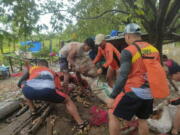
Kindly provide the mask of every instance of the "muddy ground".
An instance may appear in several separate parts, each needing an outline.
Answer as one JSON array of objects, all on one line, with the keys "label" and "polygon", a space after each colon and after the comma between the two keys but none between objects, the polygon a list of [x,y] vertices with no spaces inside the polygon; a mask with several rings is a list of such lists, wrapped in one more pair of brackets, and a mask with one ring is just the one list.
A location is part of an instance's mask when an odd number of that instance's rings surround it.
[{"label": "muddy ground", "polygon": [[18,98],[20,93],[21,93],[21,92],[17,86],[17,83],[19,79],[19,77],[12,77],[4,80],[0,80],[0,102],[4,101],[5,100],[9,100]]},{"label": "muddy ground", "polygon": [[[55,109],[53,112],[56,116],[53,131],[53,135],[72,135],[77,132],[72,129],[76,126],[74,125],[76,125],[72,118],[67,112],[65,106],[62,104],[56,104]],[[4,80],[0,80],[0,102],[1,102],[5,100],[9,100],[18,99],[21,95],[22,97],[21,91],[17,88],[16,84],[19,78],[20,77],[14,77],[16,78],[11,78]],[[78,108],[79,112],[82,117],[83,120],[89,120],[91,117],[89,111],[92,106],[96,105],[100,107],[105,110],[106,110],[106,108],[104,104],[98,99],[94,96],[90,99],[89,100],[91,104],[87,107],[85,107],[82,103],[76,102],[75,102]],[[23,119],[28,115],[30,114],[25,114],[18,117],[18,120],[14,120],[13,122],[15,123],[13,127],[13,123],[9,128],[8,125],[8,124],[6,120],[0,121],[0,135],[10,135],[11,129],[15,128],[18,122],[16,121]],[[104,124],[100,126],[91,126],[89,132],[88,130],[88,134],[81,134],[84,135],[108,135],[108,128],[107,124]],[[45,121],[38,130],[36,134],[32,134],[35,135],[46,135],[47,133],[47,126]],[[131,133],[130,133],[126,135],[132,135]],[[136,132],[134,135],[137,135]],[[155,135],[153,132],[152,135]]]},{"label": "muddy ground", "polygon": [[[72,118],[71,117],[67,112],[64,104],[57,104],[55,108],[56,117],[55,124],[53,131],[53,135],[73,135],[75,131],[72,130],[75,126],[76,125]],[[0,102],[10,100],[15,100],[22,96],[21,90],[17,87],[17,83],[19,79],[19,77],[12,77],[4,80],[0,80]],[[102,102],[95,97],[94,96],[91,100],[91,104],[88,108],[83,106],[81,103],[76,102],[76,104],[80,113],[80,114],[84,120],[88,120],[90,119],[89,108],[94,105],[103,106]],[[107,126],[106,124],[99,127],[91,127],[90,131],[89,131],[88,135],[100,135],[100,134],[104,135],[108,134],[107,130]],[[7,130],[5,132],[4,128],[8,126],[8,122],[7,124],[6,120],[1,120],[0,123],[0,135],[8,135],[8,131]],[[46,133],[46,122],[43,122],[45,123],[41,126],[36,134],[37,135],[45,135]],[[20,119],[27,116],[19,116],[22,117],[18,119]]]},{"label": "muddy ground", "polygon": [[[75,131],[72,130],[76,124],[67,112],[64,105],[62,104],[58,104],[55,108],[55,113],[57,117],[56,117],[54,126],[53,131],[53,135],[73,135]],[[0,102],[10,100],[15,100],[19,98],[19,97],[23,97],[21,91],[17,86],[17,83],[19,79],[19,77],[12,77],[4,80],[0,80]],[[91,105],[88,107],[86,107],[81,103],[76,102],[76,104],[78,108],[80,114],[84,120],[89,120],[91,116],[89,113],[90,108],[95,105],[99,106],[100,107],[105,110],[106,108],[105,106],[100,100],[93,96],[94,97],[90,99]],[[104,124],[100,126],[91,126],[90,130],[89,130],[88,134],[81,134],[84,135],[108,135],[108,128],[107,124]],[[4,120],[0,120],[0,135],[11,135],[7,133],[11,130],[8,131],[6,127],[8,126],[8,123]],[[32,135],[47,135],[47,126],[45,121],[42,126],[39,128],[37,133]],[[152,131],[151,135],[155,135],[158,133],[153,133]],[[22,116],[19,117],[27,117],[22,115]],[[132,133],[129,133],[129,135],[132,135]],[[176,84],[179,86],[180,86],[178,83]],[[137,132],[136,134],[133,135],[137,135]],[[6,130],[3,129],[6,128]]]}]

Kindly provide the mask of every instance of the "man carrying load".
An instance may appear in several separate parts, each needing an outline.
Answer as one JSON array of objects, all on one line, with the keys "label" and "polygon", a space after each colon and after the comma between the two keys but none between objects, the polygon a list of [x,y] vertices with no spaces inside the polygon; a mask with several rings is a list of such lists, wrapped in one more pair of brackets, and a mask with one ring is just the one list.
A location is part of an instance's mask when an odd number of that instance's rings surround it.
[{"label": "man carrying load", "polygon": [[37,66],[34,66],[29,69],[18,82],[18,87],[22,88],[22,92],[25,97],[26,97],[27,103],[29,107],[30,111],[32,115],[36,115],[36,110],[37,112],[35,105],[33,104],[33,100],[39,100],[51,102],[56,103],[63,103],[65,104],[67,109],[70,114],[75,120],[78,124],[78,127],[76,127],[80,130],[83,129],[88,125],[88,121],[83,121],[79,115],[77,108],[74,103],[69,96],[61,91],[63,88],[61,85],[61,83],[58,75],[53,71],[48,68],[48,63],[46,60],[42,59],[37,62]]},{"label": "man carrying load", "polygon": [[120,54],[118,50],[110,43],[107,43],[105,39],[105,35],[101,34],[97,34],[99,35],[96,35],[95,40],[95,44],[99,46],[98,50],[98,54],[97,55],[93,61],[94,65],[95,64],[101,60],[101,59],[103,55],[106,61],[104,65],[103,63],[103,66],[97,71],[99,75],[100,74],[107,68],[108,68],[108,69],[106,78],[108,82],[108,85],[111,87],[113,87],[113,82],[114,76],[117,76],[120,66]]},{"label": "man carrying load", "polygon": [[117,118],[118,117],[128,121],[131,120],[134,115],[138,117],[139,123],[139,135],[149,135],[149,131],[146,119],[152,114],[153,110],[153,98],[164,98],[169,95],[169,91],[168,84],[165,71],[164,70],[160,63],[160,56],[158,51],[155,47],[148,43],[142,40],[141,36],[140,27],[139,25],[133,23],[127,25],[125,29],[125,40],[128,45],[128,47],[123,50],[121,54],[121,69],[120,74],[116,82],[108,102],[108,107],[110,108],[109,113],[109,129],[110,135],[119,135],[119,122]]}]

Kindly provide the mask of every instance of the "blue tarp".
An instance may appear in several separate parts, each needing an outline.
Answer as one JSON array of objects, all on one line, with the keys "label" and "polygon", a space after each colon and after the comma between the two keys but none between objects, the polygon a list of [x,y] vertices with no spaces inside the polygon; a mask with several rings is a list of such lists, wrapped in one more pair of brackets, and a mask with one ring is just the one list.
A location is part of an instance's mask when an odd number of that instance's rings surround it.
[{"label": "blue tarp", "polygon": [[112,30],[110,34],[111,37],[116,36],[118,36],[119,31],[117,30]]},{"label": "blue tarp", "polygon": [[29,51],[32,52],[39,52],[40,51],[42,46],[41,42],[35,41],[31,42],[33,41],[26,41],[24,42],[20,42],[21,47],[22,46],[27,45],[31,45],[34,47],[29,48]]},{"label": "blue tarp", "polygon": [[8,71],[9,69],[9,67],[4,66],[0,66],[0,71]]}]

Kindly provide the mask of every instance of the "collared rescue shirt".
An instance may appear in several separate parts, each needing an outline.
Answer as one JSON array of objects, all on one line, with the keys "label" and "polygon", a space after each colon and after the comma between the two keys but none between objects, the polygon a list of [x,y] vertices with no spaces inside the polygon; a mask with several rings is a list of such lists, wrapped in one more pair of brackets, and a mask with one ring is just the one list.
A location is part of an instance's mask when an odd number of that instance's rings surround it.
[{"label": "collared rescue shirt", "polygon": [[[134,45],[130,45],[122,51],[121,56],[121,69],[120,74],[117,80],[113,89],[113,91],[110,96],[112,98],[116,98],[117,95],[122,91],[128,92],[132,91],[132,88],[149,88],[149,86],[147,78],[147,72],[145,66],[142,62],[142,59],[140,54],[137,49]],[[148,53],[151,55],[157,55],[158,61],[160,60],[159,57],[159,53],[156,48],[153,47],[153,46],[146,42],[139,42],[138,44],[140,47],[142,52],[145,53],[147,52]]]},{"label": "collared rescue shirt", "polygon": [[29,72],[29,78],[26,82],[26,85],[31,87],[37,90],[39,90],[47,88],[51,89],[55,89],[54,76],[52,72],[50,71],[51,70],[45,67],[44,67],[35,66],[31,68]]},{"label": "collared rescue shirt", "polygon": [[106,45],[104,49],[103,50],[100,46],[98,49],[98,53],[93,62],[95,64],[101,60],[102,56],[104,56],[106,60],[105,64],[104,65],[103,64],[104,68],[108,68],[110,66],[112,69],[117,70],[119,67],[118,63],[120,60],[120,52],[110,43],[106,43]]}]

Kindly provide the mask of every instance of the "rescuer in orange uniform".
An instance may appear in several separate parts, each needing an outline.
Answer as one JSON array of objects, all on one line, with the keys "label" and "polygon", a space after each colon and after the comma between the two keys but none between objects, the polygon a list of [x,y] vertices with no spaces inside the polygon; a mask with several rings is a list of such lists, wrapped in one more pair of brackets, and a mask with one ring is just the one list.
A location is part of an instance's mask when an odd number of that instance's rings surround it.
[{"label": "rescuer in orange uniform", "polygon": [[113,87],[113,82],[114,76],[117,76],[120,66],[120,53],[111,43],[107,43],[105,39],[105,36],[102,34],[98,34],[97,36],[96,34],[95,40],[95,44],[99,46],[98,50],[98,54],[97,55],[93,61],[94,65],[95,64],[101,60],[102,56],[104,57],[106,61],[100,69],[98,69],[97,73],[100,74],[102,73],[104,69],[108,68],[107,74],[106,78],[110,87]]},{"label": "rescuer in orange uniform", "polygon": [[[121,53],[121,69],[120,74],[114,86],[108,102],[108,107],[110,108],[109,113],[109,129],[110,135],[120,135],[119,122],[117,118],[118,117],[128,121],[131,120],[134,115],[138,117],[139,123],[139,135],[149,135],[149,131],[148,126],[146,121],[149,117],[153,111],[153,97],[152,92],[150,88],[149,78],[147,78],[147,69],[144,64],[142,54],[146,56],[153,56],[153,60],[160,65],[159,54],[158,50],[147,42],[143,41],[141,37],[140,26],[136,24],[132,23],[127,25],[125,29],[125,40],[128,45],[128,47],[124,49]],[[164,78],[160,77],[166,81],[166,77],[165,72],[163,68],[159,68],[164,74]],[[168,95],[168,87],[166,93],[164,94]],[[158,77],[157,74],[153,77]],[[140,52],[141,49],[142,55]],[[150,60],[152,59],[147,59]]]}]

